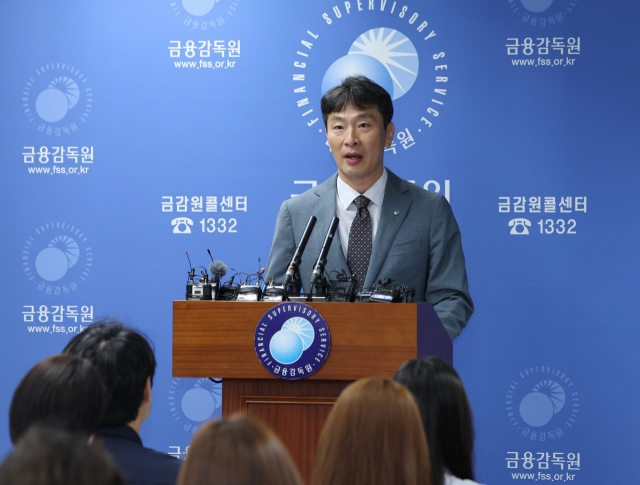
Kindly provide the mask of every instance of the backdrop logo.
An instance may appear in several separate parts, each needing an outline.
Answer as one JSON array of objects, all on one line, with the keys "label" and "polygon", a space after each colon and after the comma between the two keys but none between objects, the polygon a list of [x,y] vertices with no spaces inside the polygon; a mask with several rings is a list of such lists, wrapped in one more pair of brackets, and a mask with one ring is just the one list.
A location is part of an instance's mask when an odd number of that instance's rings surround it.
[{"label": "backdrop logo", "polygon": [[419,61],[417,52],[413,44],[406,36],[396,30],[380,28],[370,30],[362,34],[351,46],[347,55],[340,58],[331,65],[324,76],[321,89],[321,95],[333,87],[340,84],[343,79],[351,75],[363,75],[374,81],[385,89],[395,100],[406,94],[414,83],[418,75]]},{"label": "backdrop logo", "polygon": [[535,27],[543,27],[561,24],[567,16],[571,14],[580,0],[508,0],[508,4],[513,13],[519,17],[521,21]]},{"label": "backdrop logo", "polygon": [[255,349],[258,357],[263,366],[271,373],[282,378],[292,380],[303,378],[316,372],[325,363],[330,347],[330,335],[329,330],[322,316],[314,309],[308,305],[297,303],[282,303],[271,308],[261,319],[256,328],[254,339]]},{"label": "backdrop logo", "polygon": [[[300,41],[293,64],[293,92],[299,115],[304,123],[324,141],[324,126],[319,108],[321,96],[348,76],[361,75],[368,77],[386,89],[394,100],[396,132],[396,138],[405,150],[419,142],[418,134],[435,123],[445,104],[449,77],[445,51],[439,44],[436,31],[431,28],[423,12],[383,0],[365,2],[348,2],[330,7],[323,13],[319,13],[317,23],[309,28]],[[393,154],[397,153],[393,140]]]},{"label": "backdrop logo", "polygon": [[512,425],[517,428],[522,436],[533,441],[544,441],[562,438],[574,425],[579,413],[579,398],[573,382],[566,374],[555,368],[542,366],[532,366],[519,373],[519,377],[511,382],[506,394],[506,405],[507,415]]},{"label": "backdrop logo", "polygon": [[173,378],[169,388],[169,410],[175,422],[179,423],[183,430],[191,434],[195,434],[199,426],[207,420],[221,418],[222,392],[221,380],[212,380],[207,378],[189,379]]},{"label": "backdrop logo", "polygon": [[28,238],[23,249],[23,264],[26,277],[36,285],[37,289],[44,293],[57,295],[74,293],[87,280],[93,265],[93,255],[91,247],[87,243],[87,238],[83,232],[75,226],[64,222],[51,222],[38,227],[33,235]]},{"label": "backdrop logo", "polygon": [[193,30],[197,30],[206,31],[212,29],[216,29],[225,25],[231,18],[235,14],[238,3],[242,0],[177,0],[171,2],[170,6],[175,16],[181,20],[183,25]]},{"label": "backdrop logo", "polygon": [[58,136],[74,133],[88,120],[93,104],[93,94],[85,76],[77,69],[69,64],[61,63],[51,63],[36,69],[35,75],[29,78],[23,90],[23,107],[28,120],[37,127],[38,131],[51,135]]}]

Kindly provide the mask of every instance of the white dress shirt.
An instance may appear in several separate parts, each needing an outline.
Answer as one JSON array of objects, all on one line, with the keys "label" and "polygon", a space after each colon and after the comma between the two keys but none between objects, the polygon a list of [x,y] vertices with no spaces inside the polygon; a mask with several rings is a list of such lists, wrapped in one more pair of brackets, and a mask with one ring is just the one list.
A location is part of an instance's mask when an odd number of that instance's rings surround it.
[{"label": "white dress shirt", "polygon": [[372,227],[372,241],[374,240],[377,232],[386,185],[387,179],[387,172],[385,167],[381,176],[364,194],[361,194],[346,183],[338,175],[337,180],[336,203],[336,216],[340,220],[338,228],[342,248],[345,258],[347,258],[348,252],[348,245],[350,229],[353,221],[357,213],[357,208],[353,202],[358,196],[363,195],[368,198],[371,202],[368,207],[371,219]]}]

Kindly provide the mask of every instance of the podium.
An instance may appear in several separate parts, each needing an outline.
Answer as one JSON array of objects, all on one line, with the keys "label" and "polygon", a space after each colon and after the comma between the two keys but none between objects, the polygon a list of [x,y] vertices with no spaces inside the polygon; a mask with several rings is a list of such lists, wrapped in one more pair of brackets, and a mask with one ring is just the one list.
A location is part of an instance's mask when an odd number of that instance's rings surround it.
[{"label": "podium", "polygon": [[275,304],[262,302],[173,301],[173,377],[222,377],[222,412],[224,417],[240,411],[261,418],[276,432],[287,447],[305,482],[311,483],[316,446],[325,421],[340,392],[352,381],[369,376],[393,376],[398,367],[406,360],[428,355],[436,355],[453,364],[452,342],[430,303],[398,304],[366,303],[307,303],[323,316],[331,335],[331,346],[327,360],[317,372],[303,379],[292,381],[277,378],[263,367],[254,349],[254,334],[261,317]]}]

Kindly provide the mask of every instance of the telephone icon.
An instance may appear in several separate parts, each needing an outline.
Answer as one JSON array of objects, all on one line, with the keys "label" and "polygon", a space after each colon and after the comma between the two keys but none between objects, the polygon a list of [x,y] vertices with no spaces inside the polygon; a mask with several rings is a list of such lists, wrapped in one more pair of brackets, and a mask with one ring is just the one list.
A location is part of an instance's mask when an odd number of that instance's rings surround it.
[{"label": "telephone icon", "polygon": [[177,234],[191,234],[191,229],[192,228],[188,227],[193,225],[193,221],[189,218],[185,217],[174,218],[171,222],[171,226],[175,226],[172,233]]},{"label": "telephone icon", "polygon": [[517,218],[510,220],[508,224],[512,228],[510,232],[511,235],[529,235],[528,227],[530,227],[531,223],[528,219],[524,218]]}]

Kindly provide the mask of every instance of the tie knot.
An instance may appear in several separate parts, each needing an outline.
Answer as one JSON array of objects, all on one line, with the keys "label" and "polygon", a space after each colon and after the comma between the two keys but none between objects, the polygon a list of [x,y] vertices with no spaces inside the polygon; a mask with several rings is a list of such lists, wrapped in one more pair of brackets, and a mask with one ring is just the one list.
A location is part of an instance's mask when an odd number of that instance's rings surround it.
[{"label": "tie knot", "polygon": [[354,199],[353,203],[355,204],[359,211],[362,209],[367,207],[371,201],[366,197],[363,195],[361,195]]}]

